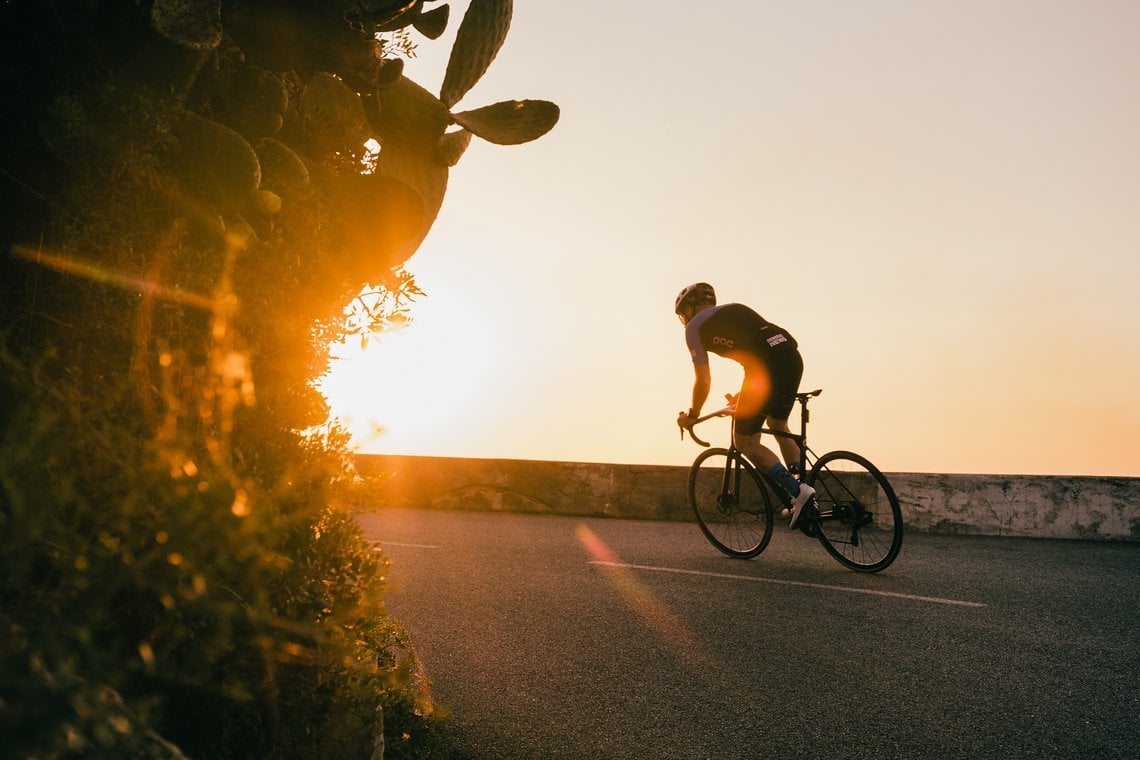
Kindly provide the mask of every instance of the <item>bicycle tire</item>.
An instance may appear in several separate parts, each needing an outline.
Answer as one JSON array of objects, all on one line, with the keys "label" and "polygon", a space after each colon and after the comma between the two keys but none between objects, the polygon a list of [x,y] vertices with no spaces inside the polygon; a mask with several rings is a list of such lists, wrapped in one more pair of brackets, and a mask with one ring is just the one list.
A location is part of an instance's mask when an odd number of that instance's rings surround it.
[{"label": "bicycle tire", "polygon": [[744,559],[755,557],[767,547],[772,535],[774,494],[766,482],[740,453],[722,448],[713,448],[700,453],[691,467],[688,480],[688,492],[689,500],[700,529],[710,543],[729,557]]},{"label": "bicycle tire", "polygon": [[807,482],[816,489],[815,498],[817,512],[814,518],[817,538],[827,551],[840,563],[856,571],[872,573],[885,569],[898,557],[903,537],[903,518],[898,498],[884,475],[863,456],[847,451],[833,451],[822,456],[812,468]]}]

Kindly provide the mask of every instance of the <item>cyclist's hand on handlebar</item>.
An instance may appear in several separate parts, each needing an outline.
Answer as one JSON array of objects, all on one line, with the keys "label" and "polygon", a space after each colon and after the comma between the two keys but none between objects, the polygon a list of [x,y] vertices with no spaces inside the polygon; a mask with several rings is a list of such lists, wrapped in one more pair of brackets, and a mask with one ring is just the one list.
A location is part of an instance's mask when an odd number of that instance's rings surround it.
[{"label": "cyclist's hand on handlebar", "polygon": [[697,418],[690,416],[687,411],[682,411],[678,413],[677,424],[681,431],[681,436],[683,440],[685,429],[690,431]]},{"label": "cyclist's hand on handlebar", "polygon": [[698,437],[694,431],[694,425],[702,419],[698,416],[691,416],[687,411],[683,411],[678,414],[677,423],[680,429],[680,436],[683,441],[686,430],[694,442],[698,443],[699,445],[707,447],[709,444]]}]

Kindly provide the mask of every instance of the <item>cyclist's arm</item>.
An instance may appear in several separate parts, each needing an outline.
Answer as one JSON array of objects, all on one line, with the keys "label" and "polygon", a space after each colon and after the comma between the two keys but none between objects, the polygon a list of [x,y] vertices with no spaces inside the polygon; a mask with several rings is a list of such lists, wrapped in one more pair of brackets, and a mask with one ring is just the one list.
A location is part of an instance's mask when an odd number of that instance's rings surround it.
[{"label": "cyclist's arm", "polygon": [[692,393],[692,404],[689,410],[689,415],[692,419],[698,417],[703,406],[708,397],[711,386],[711,374],[708,364],[694,364],[695,378]]},{"label": "cyclist's arm", "polygon": [[711,378],[708,354],[702,342],[699,328],[707,318],[706,313],[711,314],[711,310],[706,310],[700,317],[690,320],[686,326],[685,338],[693,363],[695,375],[691,398],[691,405],[687,413],[682,411],[677,423],[683,427],[698,417],[701,409],[707,399],[711,386]]}]

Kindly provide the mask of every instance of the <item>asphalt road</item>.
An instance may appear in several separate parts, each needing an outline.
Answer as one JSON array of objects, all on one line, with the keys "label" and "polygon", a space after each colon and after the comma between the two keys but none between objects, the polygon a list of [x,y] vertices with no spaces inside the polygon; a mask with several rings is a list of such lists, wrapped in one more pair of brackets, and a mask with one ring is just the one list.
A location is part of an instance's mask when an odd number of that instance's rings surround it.
[{"label": "asphalt road", "polygon": [[465,758],[1131,758],[1140,757],[1140,544],[907,535],[900,558],[883,574],[868,576],[845,570],[806,536],[780,529],[763,556],[745,562],[724,557],[706,543],[695,524],[485,513],[389,510],[358,516],[367,536],[392,560],[388,608],[408,629],[433,685],[433,696],[447,708]]}]

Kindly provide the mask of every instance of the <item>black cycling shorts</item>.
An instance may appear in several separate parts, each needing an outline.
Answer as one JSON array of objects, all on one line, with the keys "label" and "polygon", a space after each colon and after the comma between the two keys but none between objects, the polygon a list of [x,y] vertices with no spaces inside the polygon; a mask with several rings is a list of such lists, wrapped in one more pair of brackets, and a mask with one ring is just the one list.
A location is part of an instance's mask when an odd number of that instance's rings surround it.
[{"label": "black cycling shorts", "polygon": [[760,431],[767,417],[782,421],[787,421],[793,408],[803,372],[803,361],[797,349],[774,352],[766,357],[766,361],[747,368],[738,400],[735,418],[736,432],[742,435],[754,435]]}]

